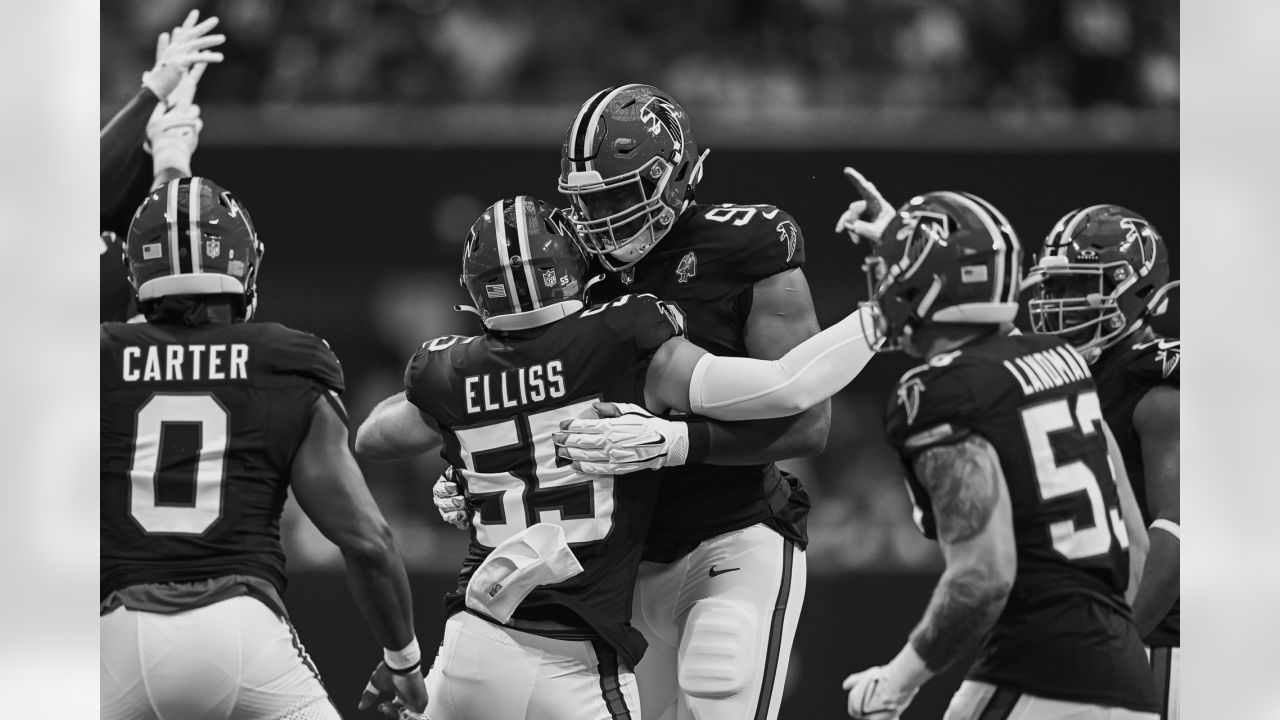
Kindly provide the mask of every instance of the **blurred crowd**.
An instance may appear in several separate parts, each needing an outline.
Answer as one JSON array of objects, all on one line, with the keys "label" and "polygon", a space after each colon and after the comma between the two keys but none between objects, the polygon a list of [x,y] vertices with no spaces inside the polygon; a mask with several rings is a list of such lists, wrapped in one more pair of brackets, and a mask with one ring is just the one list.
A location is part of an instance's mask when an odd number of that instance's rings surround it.
[{"label": "blurred crowd", "polygon": [[150,66],[155,35],[175,25],[192,5],[220,18],[228,39],[225,63],[201,84],[201,101],[234,104],[281,103],[385,103],[443,105],[460,103],[577,104],[583,87],[603,87],[625,78],[659,85],[688,104],[762,113],[768,106],[1039,109],[1116,107],[1175,108],[1179,97],[1179,32],[1177,8],[1161,0],[702,0],[695,3],[673,0],[538,0],[151,0],[101,4],[102,103],[116,106],[136,91],[139,69]]}]

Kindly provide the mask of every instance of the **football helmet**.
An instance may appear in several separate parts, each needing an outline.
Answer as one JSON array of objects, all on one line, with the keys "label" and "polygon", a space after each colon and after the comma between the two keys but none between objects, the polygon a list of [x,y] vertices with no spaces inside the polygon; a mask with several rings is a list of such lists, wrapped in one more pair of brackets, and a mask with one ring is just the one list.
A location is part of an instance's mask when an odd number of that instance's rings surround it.
[{"label": "football helmet", "polygon": [[883,352],[903,349],[903,338],[927,322],[994,324],[1012,322],[1016,314],[1022,273],[1020,243],[1008,220],[992,205],[969,193],[942,191],[914,197],[898,209],[863,268],[867,274],[869,295],[866,336],[873,350]]},{"label": "football helmet", "polygon": [[242,319],[251,318],[257,302],[256,281],[264,250],[247,209],[233,195],[211,180],[199,176],[174,179],[152,190],[136,210],[128,231],[126,257],[130,279],[140,307],[164,297],[180,295],[233,295],[243,298]]},{"label": "football helmet", "polygon": [[672,97],[650,85],[630,84],[601,90],[584,103],[567,130],[562,148],[558,190],[570,200],[573,211],[572,219],[588,252],[598,255],[605,266],[614,271],[624,270],[639,261],[669,231],[692,198],[694,187],[699,180],[706,152],[699,156],[688,114]]},{"label": "football helmet", "polygon": [[1164,312],[1166,294],[1175,284],[1169,283],[1168,253],[1160,235],[1148,221],[1136,213],[1118,205],[1096,205],[1066,213],[1050,231],[1026,281],[1034,290],[1027,306],[1034,332],[1057,335],[1069,341],[1092,364],[1102,352],[1139,328],[1149,317]]},{"label": "football helmet", "polygon": [[460,283],[469,294],[485,326],[495,330],[515,330],[540,325],[576,312],[582,307],[586,288],[585,278],[587,262],[572,226],[563,212],[532,196],[517,196],[495,202],[471,226],[464,245]]}]

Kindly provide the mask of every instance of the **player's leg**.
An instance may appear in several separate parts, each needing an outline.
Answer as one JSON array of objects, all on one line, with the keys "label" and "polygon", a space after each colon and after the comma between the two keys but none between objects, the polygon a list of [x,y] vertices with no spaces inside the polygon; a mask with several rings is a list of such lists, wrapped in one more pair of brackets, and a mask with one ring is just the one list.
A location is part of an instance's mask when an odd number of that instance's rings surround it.
[{"label": "player's leg", "polygon": [[762,524],[707,540],[692,553],[679,602],[689,610],[682,617],[680,646],[678,653],[678,677],[682,699],[689,715],[698,720],[776,720],[792,644],[802,605],[807,576],[804,551]]},{"label": "player's leg", "polygon": [[225,720],[231,716],[240,685],[240,658],[241,632],[236,613],[224,601],[184,612],[165,614],[123,610],[136,621],[137,653],[144,690],[158,720]]},{"label": "player's leg", "polygon": [[679,691],[677,675],[677,653],[679,645],[679,595],[688,561],[687,555],[671,563],[641,562],[633,599],[632,625],[643,634],[649,644],[635,671],[640,704],[645,720],[676,720]]},{"label": "player's leg", "polygon": [[139,655],[138,613],[120,607],[100,618],[100,717],[104,720],[157,720],[146,692]]},{"label": "player's leg", "polygon": [[318,671],[306,652],[295,629],[263,603],[250,597],[244,596],[218,603],[234,613],[240,629],[241,644],[238,650],[241,667],[241,687],[235,706],[234,718],[248,720],[340,720],[340,716],[333,705],[322,682]]},{"label": "player's leg", "polygon": [[465,720],[471,718],[524,718],[538,673],[539,657],[525,649],[502,629],[465,611],[450,617],[446,622],[443,640],[427,677],[428,701],[427,716],[435,720]]},{"label": "player's leg", "polygon": [[1049,699],[1025,693],[1010,687],[969,680],[965,680],[954,695],[944,716],[944,720],[1156,720],[1156,714],[1138,712],[1121,708]]},{"label": "player's leg", "polygon": [[1153,646],[1146,649],[1154,675],[1158,698],[1162,705],[1161,720],[1179,720],[1180,666],[1180,648]]}]

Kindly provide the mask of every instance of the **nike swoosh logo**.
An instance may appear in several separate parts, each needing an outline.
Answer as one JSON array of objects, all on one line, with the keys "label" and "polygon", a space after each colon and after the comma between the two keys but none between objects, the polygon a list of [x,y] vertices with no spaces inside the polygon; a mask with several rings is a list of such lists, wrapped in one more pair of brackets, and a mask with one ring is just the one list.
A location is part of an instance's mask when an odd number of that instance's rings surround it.
[{"label": "nike swoosh logo", "polygon": [[714,577],[730,572],[736,571],[741,569],[740,567],[730,568],[719,570],[718,571],[714,565],[709,569],[709,576]]}]

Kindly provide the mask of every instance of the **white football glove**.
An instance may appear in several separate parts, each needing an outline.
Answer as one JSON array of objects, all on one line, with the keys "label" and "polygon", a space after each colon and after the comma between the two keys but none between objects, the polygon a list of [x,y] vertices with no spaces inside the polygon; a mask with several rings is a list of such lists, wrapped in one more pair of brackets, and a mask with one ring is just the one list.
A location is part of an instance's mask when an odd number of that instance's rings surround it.
[{"label": "white football glove", "polygon": [[579,418],[560,422],[561,432],[552,433],[558,456],[571,460],[573,468],[585,474],[618,475],[644,470],[683,465],[686,459],[689,445],[687,424],[658,418],[642,407],[634,404],[597,402],[592,405],[600,419]]},{"label": "white football glove", "polygon": [[144,147],[153,155],[153,175],[159,175],[163,170],[172,168],[187,176],[191,175],[191,159],[198,144],[199,134],[203,127],[199,105],[184,104],[167,107],[161,103],[153,112],[146,129],[147,143]]},{"label": "white football glove", "polygon": [[856,719],[883,720],[896,720],[905,710],[918,691],[918,688],[907,691],[895,685],[887,675],[885,666],[878,666],[848,676],[842,684],[842,688],[848,692],[847,709],[849,716]]},{"label": "white football glove", "polygon": [[446,468],[433,487],[433,499],[439,513],[443,520],[461,530],[465,530],[470,526],[472,511],[454,479],[456,471],[451,466]]},{"label": "white football glove", "polygon": [[174,28],[172,32],[161,33],[158,38],[155,65],[142,75],[142,83],[163,102],[170,102],[170,96],[190,69],[198,63],[217,63],[224,59],[223,54],[209,49],[222,44],[226,39],[224,35],[207,35],[218,23],[218,17],[211,17],[198,24],[199,10],[192,10],[181,26]]},{"label": "white football glove", "polygon": [[845,167],[844,172],[860,195],[860,199],[851,203],[846,211],[840,216],[835,229],[837,233],[846,232],[855,244],[864,239],[870,242],[873,248],[879,242],[884,231],[894,214],[894,209],[871,182],[851,167]]}]

